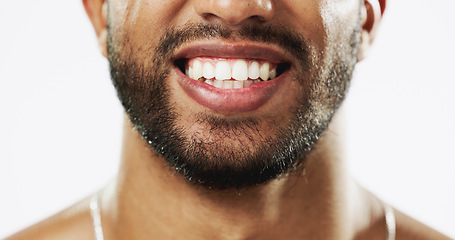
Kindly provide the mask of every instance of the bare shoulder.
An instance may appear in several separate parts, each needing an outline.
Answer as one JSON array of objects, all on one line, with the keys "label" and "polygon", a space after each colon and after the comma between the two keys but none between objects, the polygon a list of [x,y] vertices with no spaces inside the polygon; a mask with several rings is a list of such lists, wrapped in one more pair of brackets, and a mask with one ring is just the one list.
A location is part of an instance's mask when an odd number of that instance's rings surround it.
[{"label": "bare shoulder", "polygon": [[446,236],[418,221],[397,210],[395,210],[397,228],[396,233],[396,239],[400,239],[407,240],[405,239],[420,240],[452,240],[447,236]]},{"label": "bare shoulder", "polygon": [[[366,198],[364,202],[368,203],[366,208],[371,210],[368,218],[356,223],[357,226],[362,226],[355,236],[354,240],[381,240],[388,239],[388,227],[394,225],[394,224],[387,224],[386,222],[390,215],[386,216],[386,212],[384,203],[376,196],[364,188],[360,186]],[[392,208],[393,210],[392,219],[394,219],[395,225],[395,239],[400,240],[454,240],[418,221],[396,209]]]},{"label": "bare shoulder", "polygon": [[89,240],[94,238],[93,227],[92,229],[89,207],[90,198],[87,198],[64,210],[44,220],[21,231],[5,239],[6,240],[21,240],[26,239],[45,240],[63,239],[67,240],[78,239],[85,239]]}]

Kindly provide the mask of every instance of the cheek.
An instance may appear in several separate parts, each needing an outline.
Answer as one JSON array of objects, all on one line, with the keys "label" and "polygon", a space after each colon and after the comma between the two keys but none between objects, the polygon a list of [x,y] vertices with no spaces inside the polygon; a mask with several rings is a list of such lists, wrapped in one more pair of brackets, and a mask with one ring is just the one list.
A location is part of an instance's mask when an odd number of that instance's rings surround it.
[{"label": "cheek", "polygon": [[342,36],[352,33],[360,16],[359,14],[360,4],[360,0],[323,0],[320,5],[322,21],[328,37],[338,39]]},{"label": "cheek", "polygon": [[333,39],[338,39],[339,41],[341,35],[345,35],[345,32],[352,32],[353,27],[358,18],[359,0],[308,0],[303,3],[300,1],[281,1],[279,5],[277,3],[277,11],[285,14],[277,14],[277,20],[283,22],[290,22],[289,26],[292,26],[296,31],[301,33],[311,44],[317,52],[321,52],[325,50],[329,42]]},{"label": "cheek", "polygon": [[320,9],[321,0],[310,0],[302,1],[297,0],[293,1],[280,1],[280,4],[276,4],[277,12],[276,18],[276,22],[281,23],[289,23],[285,25],[292,30],[300,34],[317,49],[323,49],[326,36],[325,26],[323,19],[321,15],[321,7]]},{"label": "cheek", "polygon": [[128,42],[124,42],[124,44],[128,44],[133,47],[139,48],[146,51],[148,47],[154,47],[159,40],[160,37],[165,33],[168,28],[167,26],[174,26],[179,25],[179,19],[184,18],[188,19],[189,8],[187,6],[189,1],[181,0],[135,0],[131,1],[111,1],[109,5],[109,16],[111,25],[118,35],[128,40]]}]

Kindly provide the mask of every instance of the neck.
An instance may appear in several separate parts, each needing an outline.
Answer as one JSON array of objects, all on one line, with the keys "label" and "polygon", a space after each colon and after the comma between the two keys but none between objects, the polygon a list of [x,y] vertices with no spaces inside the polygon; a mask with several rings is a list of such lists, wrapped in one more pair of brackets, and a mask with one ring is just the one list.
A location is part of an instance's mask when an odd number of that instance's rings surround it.
[{"label": "neck", "polygon": [[[104,194],[101,205],[105,210],[102,217],[105,239],[172,239],[181,234],[186,239],[300,239],[304,238],[317,239],[353,239],[361,224],[355,223],[353,219],[362,219],[366,215],[371,215],[370,210],[362,211],[358,209],[370,209],[362,191],[348,177],[341,147],[342,135],[338,130],[339,119],[333,119],[329,130],[320,140],[316,149],[310,155],[303,169],[266,184],[245,189],[216,191],[187,183],[181,176],[167,166],[161,156],[150,150],[128,120],[125,121],[122,161],[118,177]],[[113,226],[123,226],[118,229]]]}]

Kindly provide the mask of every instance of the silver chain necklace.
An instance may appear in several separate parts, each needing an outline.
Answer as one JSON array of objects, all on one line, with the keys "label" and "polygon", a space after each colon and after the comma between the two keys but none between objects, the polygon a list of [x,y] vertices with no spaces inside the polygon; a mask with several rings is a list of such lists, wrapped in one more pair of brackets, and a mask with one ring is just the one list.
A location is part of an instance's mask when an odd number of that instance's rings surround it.
[{"label": "silver chain necklace", "polygon": [[91,216],[96,240],[104,240],[103,231],[101,221],[101,216],[99,202],[99,193],[96,193],[92,198],[90,204],[90,212]]},{"label": "silver chain necklace", "polygon": [[[101,221],[101,217],[99,199],[99,194],[95,194],[92,198],[90,204],[90,212],[92,219],[93,226],[96,240],[104,240],[103,231]],[[393,209],[387,204],[383,203],[383,207],[385,214],[385,220],[387,233],[386,240],[395,240],[396,232],[396,228],[395,215]]]},{"label": "silver chain necklace", "polygon": [[386,240],[395,240],[396,234],[396,224],[394,211],[392,207],[391,207],[387,204],[383,203],[383,207],[385,215],[385,220],[387,233]]}]

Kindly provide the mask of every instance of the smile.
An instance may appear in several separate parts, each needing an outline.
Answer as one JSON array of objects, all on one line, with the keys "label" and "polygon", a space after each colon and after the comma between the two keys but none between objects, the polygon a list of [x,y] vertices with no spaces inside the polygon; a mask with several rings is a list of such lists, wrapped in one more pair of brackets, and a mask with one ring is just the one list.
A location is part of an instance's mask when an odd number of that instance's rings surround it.
[{"label": "smile", "polygon": [[185,93],[199,104],[216,112],[226,113],[235,113],[252,111],[258,109],[271,99],[274,94],[280,89],[290,67],[289,61],[278,51],[269,47],[251,45],[247,46],[243,45],[223,44],[217,44],[188,47],[177,54],[174,63],[178,81]]},{"label": "smile", "polygon": [[261,81],[267,81],[275,79],[282,71],[286,67],[283,65],[276,64],[266,61],[262,61],[251,59],[232,59],[214,58],[198,57],[186,61],[185,66],[185,75],[190,78],[200,81],[217,88],[228,89],[239,89],[248,87]]}]

